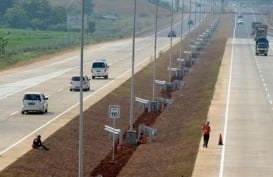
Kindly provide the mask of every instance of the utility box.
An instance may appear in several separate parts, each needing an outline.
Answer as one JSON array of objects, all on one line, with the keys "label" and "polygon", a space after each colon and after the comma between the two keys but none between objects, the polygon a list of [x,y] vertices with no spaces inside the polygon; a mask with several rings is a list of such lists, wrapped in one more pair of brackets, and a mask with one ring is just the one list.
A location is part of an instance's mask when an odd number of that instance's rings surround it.
[{"label": "utility box", "polygon": [[137,132],[134,130],[127,130],[126,135],[126,144],[131,145],[136,145],[137,143]]}]

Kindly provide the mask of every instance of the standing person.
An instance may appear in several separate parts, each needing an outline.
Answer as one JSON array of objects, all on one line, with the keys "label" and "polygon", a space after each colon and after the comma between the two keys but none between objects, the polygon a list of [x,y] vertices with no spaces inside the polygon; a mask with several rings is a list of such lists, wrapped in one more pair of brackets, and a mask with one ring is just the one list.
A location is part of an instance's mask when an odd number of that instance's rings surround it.
[{"label": "standing person", "polygon": [[209,124],[211,123],[208,121],[207,122],[205,125],[204,123],[202,128],[203,134],[203,140],[204,144],[203,142],[203,147],[206,147],[207,148],[210,136],[210,133],[211,129]]},{"label": "standing person", "polygon": [[32,147],[36,149],[45,149],[47,151],[50,149],[43,145],[43,144],[41,140],[41,135],[38,135],[33,141]]}]

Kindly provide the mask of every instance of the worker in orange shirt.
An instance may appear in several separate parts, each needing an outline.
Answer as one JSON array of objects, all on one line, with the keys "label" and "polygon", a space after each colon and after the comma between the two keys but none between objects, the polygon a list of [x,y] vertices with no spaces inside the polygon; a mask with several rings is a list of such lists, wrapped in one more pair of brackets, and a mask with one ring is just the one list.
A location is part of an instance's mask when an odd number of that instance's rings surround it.
[{"label": "worker in orange shirt", "polygon": [[144,144],[146,144],[146,137],[142,131],[140,134],[139,140],[138,138],[137,143],[137,145]]},{"label": "worker in orange shirt", "polygon": [[211,123],[208,121],[204,124],[203,125],[202,129],[203,133],[203,140],[204,144],[203,142],[203,147],[206,147],[207,148],[210,136],[210,133],[211,129],[209,124]]}]

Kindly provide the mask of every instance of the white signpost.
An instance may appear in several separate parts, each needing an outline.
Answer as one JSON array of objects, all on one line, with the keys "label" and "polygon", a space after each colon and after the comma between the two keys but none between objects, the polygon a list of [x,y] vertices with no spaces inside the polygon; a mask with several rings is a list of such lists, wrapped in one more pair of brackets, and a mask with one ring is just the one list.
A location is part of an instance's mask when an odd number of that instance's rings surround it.
[{"label": "white signpost", "polygon": [[[69,30],[72,29],[79,29],[77,30],[81,29],[81,23],[82,19],[81,15],[77,15],[75,16],[67,16],[67,27]],[[87,16],[84,16],[84,29],[87,29]]]},{"label": "white signpost", "polygon": [[108,117],[114,119],[120,118],[120,106],[118,105],[109,105],[109,112]]},{"label": "white signpost", "polygon": [[[118,105],[109,105],[108,112],[108,117],[112,119],[113,119],[113,128],[115,131],[115,120],[119,118],[120,118],[120,106]],[[115,134],[113,131],[112,135],[113,133],[113,142],[112,153],[113,151],[112,156],[112,161],[114,161],[115,144]]]}]

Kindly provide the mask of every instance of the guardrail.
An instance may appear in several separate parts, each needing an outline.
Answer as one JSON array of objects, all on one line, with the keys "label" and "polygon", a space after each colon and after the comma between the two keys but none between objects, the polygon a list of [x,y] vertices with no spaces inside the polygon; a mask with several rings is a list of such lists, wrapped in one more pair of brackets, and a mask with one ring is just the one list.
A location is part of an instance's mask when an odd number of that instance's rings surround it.
[{"label": "guardrail", "polygon": [[119,135],[119,139],[118,143],[121,144],[122,144],[122,130],[120,129],[116,129],[107,125],[105,125],[104,130],[110,133],[115,135]]},{"label": "guardrail", "polygon": [[[157,132],[157,129],[147,126],[144,124],[140,124],[138,130],[138,138],[139,140],[140,136],[145,136],[147,141],[145,142],[149,142],[149,143],[153,141],[153,139],[157,134],[158,130]],[[141,135],[142,134],[144,135]]]}]

